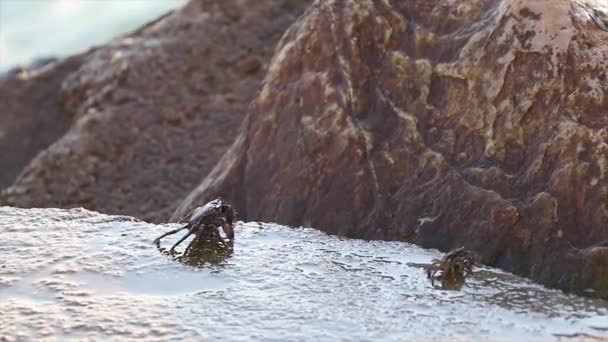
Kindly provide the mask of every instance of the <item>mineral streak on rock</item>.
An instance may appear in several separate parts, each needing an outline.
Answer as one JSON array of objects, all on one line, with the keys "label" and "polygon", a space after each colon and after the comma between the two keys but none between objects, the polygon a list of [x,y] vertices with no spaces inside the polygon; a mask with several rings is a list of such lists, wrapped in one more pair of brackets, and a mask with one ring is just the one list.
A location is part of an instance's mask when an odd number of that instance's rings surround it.
[{"label": "mineral streak on rock", "polygon": [[483,261],[561,288],[575,290],[591,289],[608,297],[608,270],[607,247],[596,247],[587,253],[570,253],[570,243],[581,250],[608,238],[608,97],[608,33],[603,28],[608,12],[606,2],[578,0],[475,0],[353,1],[317,1],[284,35],[267,71],[266,79],[236,142],[196,190],[183,202],[172,218],[177,218],[198,203],[218,195],[228,198],[246,219],[317,227],[331,233],[363,238],[406,240],[446,250],[462,245],[481,254]]},{"label": "mineral streak on rock", "polygon": [[[108,213],[128,214],[152,221],[166,221],[178,204],[213,166],[233,141],[239,126],[266,70],[268,61],[281,35],[306,7],[309,1],[291,0],[193,0],[183,8],[147,25],[136,32],[116,39],[101,47],[89,51],[67,66],[62,62],[48,70],[51,82],[40,81],[29,88],[24,86],[9,93],[0,92],[0,104],[18,102],[14,105],[3,106],[0,115],[16,125],[0,128],[7,136],[0,136],[0,186],[6,187],[30,158],[51,143],[50,147],[38,155],[18,176],[14,184],[5,190],[0,201],[6,205],[25,207],[83,207]],[[13,149],[19,139],[35,139],[36,147]],[[0,81],[0,89],[11,87],[17,81],[9,79]],[[27,113],[23,126],[10,119]],[[53,121],[51,126],[40,122]]]}]

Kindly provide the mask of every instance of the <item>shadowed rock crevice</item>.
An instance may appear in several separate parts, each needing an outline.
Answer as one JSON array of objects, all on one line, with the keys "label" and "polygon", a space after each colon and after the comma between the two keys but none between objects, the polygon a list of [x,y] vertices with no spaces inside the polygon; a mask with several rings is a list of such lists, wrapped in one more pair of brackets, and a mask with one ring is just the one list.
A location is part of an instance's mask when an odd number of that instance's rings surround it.
[{"label": "shadowed rock crevice", "polygon": [[446,1],[353,2],[336,0],[316,3],[284,36],[272,60],[263,85],[249,115],[250,123],[240,131],[241,137],[202,184],[183,202],[174,217],[213,196],[229,194],[245,219],[318,227],[330,233],[362,238],[406,240],[446,250],[463,245],[481,254],[485,262],[531,277],[546,284],[572,290],[592,289],[604,297],[608,294],[608,265],[600,261],[605,247],[587,247],[608,238],[608,180],[604,171],[608,152],[606,114],[608,82],[601,71],[607,68],[608,54],[600,47],[608,42],[608,35],[594,24],[591,17],[607,10],[595,2],[562,0],[549,2],[516,0]]}]

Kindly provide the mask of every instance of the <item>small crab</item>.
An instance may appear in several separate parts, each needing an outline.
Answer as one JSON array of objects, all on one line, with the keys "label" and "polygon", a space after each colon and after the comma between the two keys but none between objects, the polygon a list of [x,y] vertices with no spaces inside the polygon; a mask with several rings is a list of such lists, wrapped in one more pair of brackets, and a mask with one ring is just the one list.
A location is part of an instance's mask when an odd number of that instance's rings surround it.
[{"label": "small crab", "polygon": [[236,218],[236,213],[230,204],[217,197],[215,200],[209,202],[203,206],[195,208],[180,220],[179,223],[187,223],[182,227],[170,231],[160,236],[153,241],[158,245],[161,239],[169,235],[174,234],[184,229],[188,229],[188,233],[179,240],[171,247],[170,251],[172,251],[182,242],[187,239],[190,235],[194,234],[195,238],[191,242],[186,249],[185,254],[195,242],[206,237],[212,238],[226,246],[226,242],[222,237],[219,231],[220,226],[223,229],[227,237],[231,242],[234,238],[234,234],[233,225]]},{"label": "small crab", "polygon": [[427,269],[427,277],[431,280],[431,284],[435,286],[434,281],[438,280],[443,283],[463,283],[465,278],[471,274],[474,266],[477,264],[477,256],[471,252],[464,249],[464,247],[460,247],[447,253],[442,260],[434,259],[431,265]]}]

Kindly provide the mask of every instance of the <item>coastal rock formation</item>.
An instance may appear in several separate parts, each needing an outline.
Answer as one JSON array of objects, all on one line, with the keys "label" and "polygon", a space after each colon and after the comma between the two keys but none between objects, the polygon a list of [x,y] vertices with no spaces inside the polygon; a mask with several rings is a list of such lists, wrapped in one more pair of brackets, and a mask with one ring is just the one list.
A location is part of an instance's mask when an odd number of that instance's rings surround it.
[{"label": "coastal rock formation", "polygon": [[19,173],[33,157],[48,146],[67,131],[71,122],[71,116],[64,111],[58,99],[61,83],[68,73],[77,68],[79,64],[79,56],[74,56],[58,63],[51,59],[45,59],[25,67],[18,67],[0,74],[0,157],[0,190],[10,185]]},{"label": "coastal rock formation", "polygon": [[231,201],[245,219],[316,227],[335,234],[372,239],[404,240],[443,250],[464,246],[481,254],[483,262],[525,275],[546,284],[572,290],[590,290],[608,297],[608,186],[608,4],[591,0],[474,0],[352,1],[319,1],[286,32],[272,60],[262,88],[237,140],[220,162],[174,213],[174,220],[194,206],[220,194]]},{"label": "coastal rock formation", "polygon": [[[151,221],[166,221],[181,200],[215,164],[233,141],[264,74],[276,44],[285,30],[307,6],[308,1],[280,0],[193,0],[183,8],[143,27],[136,32],[116,39],[83,55],[70,72],[46,71],[63,76],[50,82],[36,84],[46,101],[31,101],[33,116],[43,116],[61,127],[37,147],[47,144],[68,130],[64,135],[36,157],[3,193],[1,204],[23,207],[82,207],[103,212],[127,214]],[[9,128],[15,136],[35,136],[42,130]],[[29,152],[16,162],[6,159],[1,162],[18,169],[33,155]],[[2,116],[16,116],[25,109],[4,106]],[[58,119],[56,113],[66,114]],[[8,86],[14,81],[3,81]]]}]

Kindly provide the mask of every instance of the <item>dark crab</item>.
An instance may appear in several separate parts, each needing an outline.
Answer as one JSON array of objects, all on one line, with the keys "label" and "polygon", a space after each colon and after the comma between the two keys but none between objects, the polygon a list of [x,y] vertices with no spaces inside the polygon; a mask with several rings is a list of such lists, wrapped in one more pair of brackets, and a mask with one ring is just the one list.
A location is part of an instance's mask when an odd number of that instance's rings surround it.
[{"label": "dark crab", "polygon": [[236,218],[236,213],[230,204],[217,197],[215,200],[209,202],[203,206],[195,208],[180,220],[179,223],[187,223],[182,227],[170,231],[153,240],[157,245],[162,238],[188,228],[188,233],[179,240],[171,247],[170,251],[172,251],[181,243],[194,233],[195,237],[188,246],[184,254],[189,250],[192,245],[203,239],[210,239],[215,240],[226,246],[226,242],[222,237],[219,230],[221,226],[230,242],[234,239],[234,222]]},{"label": "dark crab", "polygon": [[427,277],[431,280],[431,284],[435,287],[435,281],[437,280],[441,281],[444,286],[447,283],[463,283],[465,278],[471,274],[474,266],[477,264],[477,256],[471,252],[464,249],[464,247],[460,247],[447,253],[442,260],[434,259],[431,265],[427,269]]}]

